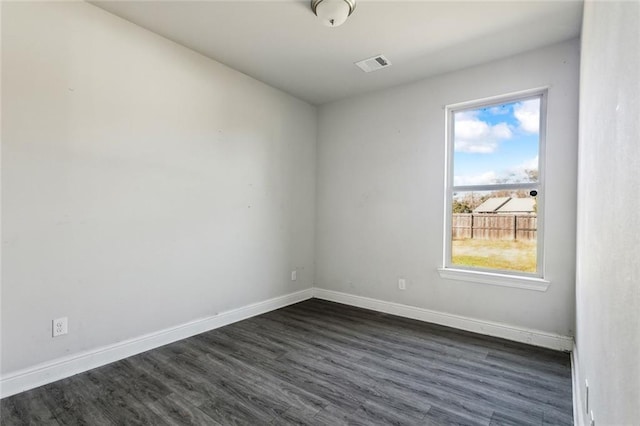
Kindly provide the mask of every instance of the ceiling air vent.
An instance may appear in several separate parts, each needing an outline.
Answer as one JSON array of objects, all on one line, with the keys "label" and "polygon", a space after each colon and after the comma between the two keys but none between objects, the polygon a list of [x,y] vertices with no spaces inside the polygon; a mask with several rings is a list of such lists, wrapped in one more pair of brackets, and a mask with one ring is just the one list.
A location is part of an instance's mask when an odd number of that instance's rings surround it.
[{"label": "ceiling air vent", "polygon": [[376,71],[390,66],[391,62],[383,55],[378,55],[371,58],[366,59],[355,63],[361,70],[368,73],[369,72]]}]

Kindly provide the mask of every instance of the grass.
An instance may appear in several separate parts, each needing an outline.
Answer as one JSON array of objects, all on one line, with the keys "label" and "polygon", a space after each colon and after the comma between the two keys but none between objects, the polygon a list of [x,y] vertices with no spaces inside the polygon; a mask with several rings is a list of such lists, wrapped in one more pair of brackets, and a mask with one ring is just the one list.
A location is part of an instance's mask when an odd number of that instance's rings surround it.
[{"label": "grass", "polygon": [[536,273],[536,241],[485,240],[465,239],[464,240],[452,240],[452,262],[454,265],[514,271]]}]

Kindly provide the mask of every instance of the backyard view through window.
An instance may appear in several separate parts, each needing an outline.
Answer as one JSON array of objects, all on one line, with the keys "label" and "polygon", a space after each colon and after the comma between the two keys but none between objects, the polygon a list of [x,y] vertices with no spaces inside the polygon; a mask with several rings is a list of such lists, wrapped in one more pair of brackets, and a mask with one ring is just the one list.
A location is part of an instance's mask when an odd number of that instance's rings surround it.
[{"label": "backyard view through window", "polygon": [[478,269],[527,275],[541,275],[540,258],[542,240],[540,231],[542,222],[541,211],[541,147],[543,143],[544,103],[543,92],[537,94],[495,103],[450,110],[448,189],[448,223],[450,227],[446,250],[446,266],[465,269]]}]

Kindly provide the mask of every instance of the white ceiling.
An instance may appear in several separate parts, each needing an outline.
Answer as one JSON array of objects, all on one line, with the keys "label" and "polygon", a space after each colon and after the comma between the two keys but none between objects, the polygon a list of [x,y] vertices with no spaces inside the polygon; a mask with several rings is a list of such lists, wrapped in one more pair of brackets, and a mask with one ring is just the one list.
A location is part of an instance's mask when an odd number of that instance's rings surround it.
[{"label": "white ceiling", "polygon": [[[349,96],[404,83],[477,64],[576,37],[580,31],[583,4],[581,0],[561,1],[520,0],[502,1],[388,1],[358,0],[356,10],[343,26],[335,28],[324,27],[310,10],[309,1],[291,0],[265,1],[97,1],[93,4],[313,104],[321,104]],[[383,53],[393,65],[379,71],[365,74],[353,63]]]}]

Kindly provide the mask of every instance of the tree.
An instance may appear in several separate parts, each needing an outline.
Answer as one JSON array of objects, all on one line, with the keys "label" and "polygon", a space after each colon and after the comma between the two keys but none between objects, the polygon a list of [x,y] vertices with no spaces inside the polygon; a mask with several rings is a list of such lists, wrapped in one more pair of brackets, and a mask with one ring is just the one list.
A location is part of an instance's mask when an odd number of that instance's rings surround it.
[{"label": "tree", "polygon": [[453,203],[453,213],[472,213],[472,209],[467,202],[458,200],[454,200]]},{"label": "tree", "polygon": [[537,182],[538,180],[538,170],[536,169],[525,169],[525,173],[527,177],[527,182]]}]

